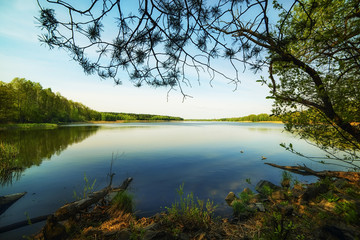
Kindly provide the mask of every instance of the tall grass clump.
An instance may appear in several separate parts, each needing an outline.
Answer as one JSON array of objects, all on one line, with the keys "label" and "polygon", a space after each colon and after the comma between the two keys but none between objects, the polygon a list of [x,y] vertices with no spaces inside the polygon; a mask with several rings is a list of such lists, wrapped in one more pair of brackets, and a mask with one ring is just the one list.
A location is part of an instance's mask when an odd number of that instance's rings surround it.
[{"label": "tall grass clump", "polygon": [[84,187],[82,193],[78,194],[74,189],[73,194],[75,200],[79,200],[87,198],[90,194],[94,192],[95,182],[96,184],[96,179],[94,179],[93,183],[92,181],[92,185],[86,175],[86,173],[84,173],[84,183],[85,181]]},{"label": "tall grass clump", "polygon": [[119,191],[112,200],[111,202],[112,206],[112,210],[121,210],[127,213],[132,213],[134,209],[133,196],[128,193],[125,191]]},{"label": "tall grass clump", "polygon": [[208,199],[206,202],[196,198],[195,200],[193,193],[191,193],[184,197],[184,184],[181,184],[177,190],[180,200],[173,203],[171,207],[167,207],[167,215],[168,221],[179,225],[186,229],[183,230],[205,229],[209,227],[212,221],[213,214],[216,208],[213,202]]}]

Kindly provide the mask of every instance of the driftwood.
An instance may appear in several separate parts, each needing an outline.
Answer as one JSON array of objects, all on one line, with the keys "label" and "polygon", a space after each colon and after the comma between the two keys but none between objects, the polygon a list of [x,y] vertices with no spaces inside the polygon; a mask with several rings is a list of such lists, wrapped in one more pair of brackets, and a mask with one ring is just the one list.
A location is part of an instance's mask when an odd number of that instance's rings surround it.
[{"label": "driftwood", "polygon": [[330,177],[346,179],[347,180],[354,183],[360,184],[360,174],[359,172],[355,172],[335,171],[315,171],[305,166],[282,166],[271,163],[264,163],[273,167],[274,167],[289,171],[294,173],[306,176],[307,175],[311,175],[316,176],[321,178]]},{"label": "driftwood", "polygon": [[0,197],[0,215],[4,213],[9,207],[26,194],[26,192],[22,192],[24,193],[18,193],[9,195],[1,196]]},{"label": "driftwood", "polygon": [[0,233],[3,233],[9,231],[26,226],[27,226],[31,223],[32,224],[43,221],[47,220],[46,226],[44,228],[48,225],[53,225],[59,221],[63,221],[77,214],[78,212],[87,208],[103,199],[108,194],[111,192],[121,191],[125,191],[133,179],[130,177],[125,179],[120,187],[112,188],[110,185],[99,191],[95,192],[91,194],[87,198],[67,204],[60,208],[53,214],[46,215],[33,218],[6,226],[0,227]]},{"label": "driftwood", "polygon": [[14,223],[6,226],[0,227],[0,233],[2,233],[14,230],[22,227],[27,226],[30,224],[33,224],[47,220],[47,218],[51,215],[43,215],[45,216],[40,216],[26,220],[19,222]]},{"label": "driftwood", "polygon": [[125,191],[132,180],[132,178],[127,178],[122,184],[121,186],[117,188],[113,188],[109,186],[99,191],[93,193],[88,196],[87,198],[67,204],[57,210],[54,214],[54,219],[52,220],[58,221],[62,221],[67,219],[74,215],[80,211],[85,209],[98,202],[102,199],[109,193],[113,191]]},{"label": "driftwood", "polygon": [[110,185],[101,190],[96,192],[95,192],[88,197],[82,200],[67,204],[57,210],[54,214],[49,216],[45,225],[43,228],[42,233],[45,239],[61,239],[66,233],[65,227],[61,224],[59,222],[66,220],[71,217],[76,215],[79,212],[86,209],[92,205],[98,202],[102,199],[108,194],[114,190],[119,191],[125,191],[132,180],[130,177],[125,180],[120,187],[116,188],[111,188],[112,176],[114,175],[111,175]]}]

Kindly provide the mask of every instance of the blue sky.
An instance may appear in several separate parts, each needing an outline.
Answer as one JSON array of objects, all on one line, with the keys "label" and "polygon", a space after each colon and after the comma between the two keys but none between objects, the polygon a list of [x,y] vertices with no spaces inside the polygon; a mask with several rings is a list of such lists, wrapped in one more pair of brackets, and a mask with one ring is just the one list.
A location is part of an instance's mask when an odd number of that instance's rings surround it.
[{"label": "blue sky", "polygon": [[[38,36],[41,32],[34,17],[38,15],[38,8],[36,0],[0,0],[0,81],[9,82],[16,77],[24,78],[39,83],[45,88],[51,88],[53,92],[59,92],[65,97],[74,101],[80,102],[94,110],[103,111],[143,113],[177,116],[185,118],[215,118],[244,116],[250,114],[271,113],[272,100],[265,99],[268,94],[268,89],[255,81],[260,78],[249,71],[241,74],[241,83],[234,92],[235,86],[217,78],[213,81],[211,87],[206,76],[201,79],[200,86],[195,80],[190,88],[184,88],[185,92],[193,97],[183,101],[183,97],[179,92],[173,91],[167,96],[168,88],[154,88],[146,86],[139,88],[134,87],[131,82],[124,80],[122,85],[116,86],[112,80],[101,80],[97,75],[89,76],[84,74],[82,68],[68,56],[66,52],[56,49],[50,50],[38,41]],[[267,76],[267,72],[263,71],[260,75]]]}]

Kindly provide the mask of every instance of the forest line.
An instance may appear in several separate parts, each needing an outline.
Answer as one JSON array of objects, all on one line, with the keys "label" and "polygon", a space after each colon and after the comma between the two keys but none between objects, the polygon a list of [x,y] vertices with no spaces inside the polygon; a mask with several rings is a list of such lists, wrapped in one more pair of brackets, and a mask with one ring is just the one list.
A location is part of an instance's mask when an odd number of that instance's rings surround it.
[{"label": "forest line", "polygon": [[123,113],[109,112],[99,112],[88,107],[79,102],[75,102],[64,97],[59,93],[54,93],[50,88],[44,89],[39,83],[33,82],[24,78],[14,78],[10,83],[0,82],[0,123],[64,123],[75,122],[98,121],[134,120],[184,120],[179,117],[145,114]]}]

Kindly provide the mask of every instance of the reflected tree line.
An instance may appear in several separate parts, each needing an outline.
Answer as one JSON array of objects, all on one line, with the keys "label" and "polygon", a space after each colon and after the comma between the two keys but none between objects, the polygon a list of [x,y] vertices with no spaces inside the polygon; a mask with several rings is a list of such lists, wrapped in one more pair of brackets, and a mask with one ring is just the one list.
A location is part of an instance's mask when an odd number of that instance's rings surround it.
[{"label": "reflected tree line", "polygon": [[60,127],[55,129],[37,130],[12,130],[0,131],[0,185],[12,184],[12,182],[18,180],[25,169],[35,165],[40,165],[44,159],[50,159],[55,154],[59,155],[63,151],[69,146],[75,143],[78,143],[96,133],[99,128],[98,126],[82,126],[78,127]]}]

